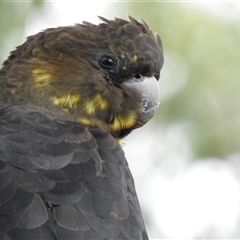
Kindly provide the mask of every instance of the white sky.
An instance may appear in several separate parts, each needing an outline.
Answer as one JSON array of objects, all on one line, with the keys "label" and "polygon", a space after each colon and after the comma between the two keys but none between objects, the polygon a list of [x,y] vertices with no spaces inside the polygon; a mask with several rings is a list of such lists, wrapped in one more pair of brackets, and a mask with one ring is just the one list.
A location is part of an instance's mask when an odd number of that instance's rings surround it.
[{"label": "white sky", "polygon": [[[151,224],[148,230],[150,238],[158,239],[160,235],[169,238],[189,238],[209,236],[208,234],[214,234],[215,237],[224,237],[228,238],[236,236],[237,230],[240,226],[239,210],[240,202],[240,194],[239,179],[235,173],[233,167],[227,162],[216,159],[212,159],[208,161],[191,163],[191,152],[181,127],[176,126],[171,129],[160,130],[152,136],[151,125],[149,125],[128,137],[125,151],[134,176],[141,204]],[[104,16],[104,8],[108,2],[104,1],[66,1],[59,1],[46,3],[49,13],[43,17],[41,12],[37,13],[29,19],[26,28],[25,36],[32,35],[46,28],[64,25],[71,25],[82,22],[84,20],[94,23],[99,23],[97,15]],[[215,2],[210,4],[215,4],[212,8],[215,15],[221,15],[218,9],[222,11],[226,10],[225,6],[220,5],[216,7]],[[139,137],[140,131],[144,131],[146,142]],[[206,2],[201,6],[209,11],[209,6]],[[172,176],[165,175],[164,169],[168,172],[172,172]],[[158,155],[159,159],[151,160]]]}]

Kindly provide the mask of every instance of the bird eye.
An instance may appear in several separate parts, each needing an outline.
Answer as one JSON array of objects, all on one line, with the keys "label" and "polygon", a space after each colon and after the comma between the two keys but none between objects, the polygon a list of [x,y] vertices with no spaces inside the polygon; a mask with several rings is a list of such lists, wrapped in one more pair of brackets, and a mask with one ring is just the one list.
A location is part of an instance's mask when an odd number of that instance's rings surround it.
[{"label": "bird eye", "polygon": [[113,57],[109,55],[105,55],[101,57],[99,62],[102,67],[106,69],[112,69],[115,65],[115,61],[114,57]]},{"label": "bird eye", "polygon": [[137,79],[141,79],[141,75],[140,74],[136,74],[134,77]]}]

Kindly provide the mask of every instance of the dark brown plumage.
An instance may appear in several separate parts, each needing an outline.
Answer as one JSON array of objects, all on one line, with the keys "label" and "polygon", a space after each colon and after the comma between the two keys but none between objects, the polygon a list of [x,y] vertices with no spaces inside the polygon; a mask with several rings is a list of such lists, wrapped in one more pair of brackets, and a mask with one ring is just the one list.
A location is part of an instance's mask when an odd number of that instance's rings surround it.
[{"label": "dark brown plumage", "polygon": [[48,29],[28,38],[26,42],[11,53],[0,71],[0,232],[0,239],[148,239],[135,190],[134,183],[121,147],[115,139],[121,139],[134,129],[143,125],[153,116],[159,104],[159,95],[157,83],[163,63],[162,43],[158,35],[154,35],[145,23],[140,23],[130,17],[130,22],[121,19],[109,20],[101,18],[104,23],[96,25],[85,22],[76,26]]},{"label": "dark brown plumage", "polygon": [[[138,120],[138,112],[140,112],[140,104],[139,94],[135,90],[124,86],[123,82],[133,77],[141,75],[146,76],[154,76],[158,79],[163,60],[161,40],[158,35],[154,35],[144,22],[143,26],[131,17],[131,23],[121,19],[111,21],[101,18],[106,22],[99,25],[87,23],[70,27],[63,27],[46,30],[28,38],[26,42],[11,53],[9,59],[4,62],[4,66],[1,72],[2,77],[1,86],[4,90],[0,102],[9,102],[43,110],[74,122],[79,122],[101,127],[109,131],[116,137],[123,137],[132,129],[145,123]],[[89,114],[88,109],[83,108],[98,94],[101,96],[96,111]],[[105,56],[105,62],[110,56],[114,62],[112,66],[102,66]],[[123,118],[122,122],[130,122],[129,126],[122,126],[124,123],[114,125],[114,121]]]}]

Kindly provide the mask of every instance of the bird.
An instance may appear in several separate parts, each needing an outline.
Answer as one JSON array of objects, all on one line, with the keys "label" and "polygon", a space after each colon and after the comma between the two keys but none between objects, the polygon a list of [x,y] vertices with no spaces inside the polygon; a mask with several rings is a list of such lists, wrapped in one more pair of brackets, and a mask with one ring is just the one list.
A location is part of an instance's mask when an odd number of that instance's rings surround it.
[{"label": "bird", "polygon": [[132,131],[141,127],[151,119],[157,110],[160,103],[160,92],[158,82],[164,61],[162,41],[159,35],[153,32],[144,20],[137,20],[129,15],[128,20],[117,18],[110,20],[99,16],[101,23],[95,24],[84,21],[76,25],[50,28],[28,37],[24,43],[16,48],[3,63],[0,73],[0,240],[19,239],[29,240],[52,239],[65,240],[80,239],[148,239],[147,233],[137,195],[133,178],[122,147],[122,141]]}]

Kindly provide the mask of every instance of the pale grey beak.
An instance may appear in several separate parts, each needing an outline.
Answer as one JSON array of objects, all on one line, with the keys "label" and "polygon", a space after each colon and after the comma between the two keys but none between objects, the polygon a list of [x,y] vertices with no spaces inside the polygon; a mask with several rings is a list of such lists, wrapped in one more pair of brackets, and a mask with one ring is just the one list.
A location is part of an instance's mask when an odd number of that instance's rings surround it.
[{"label": "pale grey beak", "polygon": [[140,76],[139,78],[132,78],[127,81],[126,81],[122,84],[127,87],[131,88],[138,92],[140,96],[140,100],[141,110],[138,117],[138,122],[142,124],[142,125],[149,121],[153,116],[158,108],[160,103],[160,97],[161,99],[160,93],[160,89],[159,84],[155,77],[154,76],[150,77],[146,77],[141,75]]}]

